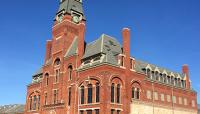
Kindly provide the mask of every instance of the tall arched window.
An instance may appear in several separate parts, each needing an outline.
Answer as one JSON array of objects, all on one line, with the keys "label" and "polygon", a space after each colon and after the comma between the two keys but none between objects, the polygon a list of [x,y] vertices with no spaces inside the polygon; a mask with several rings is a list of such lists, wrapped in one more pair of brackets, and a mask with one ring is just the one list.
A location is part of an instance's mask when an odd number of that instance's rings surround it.
[{"label": "tall arched window", "polygon": [[84,104],[84,98],[85,100],[84,96],[85,97],[84,93],[85,94],[84,90],[84,86],[81,86],[81,104]]},{"label": "tall arched window", "polygon": [[33,110],[36,110],[37,96],[35,94],[33,104]]},{"label": "tall arched window", "polygon": [[111,102],[114,103],[114,95],[115,91],[114,93],[115,86],[114,83],[112,83],[111,88]]},{"label": "tall arched window", "polygon": [[61,69],[58,69],[54,72],[56,72],[55,77],[55,83],[58,83],[59,82],[60,70]]},{"label": "tall arched window", "polygon": [[50,85],[49,84],[49,74],[47,72],[45,75],[45,80],[46,78],[45,82],[46,80],[46,86]]},{"label": "tall arched window", "polygon": [[68,68],[68,72],[69,80],[72,80],[72,75],[73,67],[70,65]]},{"label": "tall arched window", "polygon": [[47,93],[45,93],[45,100],[44,98],[45,102],[45,105],[47,105]]},{"label": "tall arched window", "polygon": [[96,84],[96,102],[99,102],[100,100],[100,89],[98,81]]},{"label": "tall arched window", "polygon": [[89,84],[88,87],[88,103],[92,103],[92,95],[93,91],[92,88],[92,84]]},{"label": "tall arched window", "polygon": [[38,111],[40,108],[40,94],[38,97]]},{"label": "tall arched window", "polygon": [[120,103],[120,91],[121,85],[119,83],[117,86],[117,103]]},{"label": "tall arched window", "polygon": [[30,97],[30,102],[29,109],[32,110],[32,97]]}]

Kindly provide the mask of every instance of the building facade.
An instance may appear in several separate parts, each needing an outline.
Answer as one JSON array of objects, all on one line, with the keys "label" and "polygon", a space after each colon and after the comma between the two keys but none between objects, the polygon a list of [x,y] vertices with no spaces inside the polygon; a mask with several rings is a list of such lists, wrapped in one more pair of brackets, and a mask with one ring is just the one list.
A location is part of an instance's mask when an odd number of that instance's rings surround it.
[{"label": "building facade", "polygon": [[189,74],[189,69],[187,65],[183,65],[181,73],[174,72],[143,61],[137,60],[133,57],[130,56],[130,29],[126,28],[122,29],[122,35],[123,41],[122,45],[114,38],[103,33],[96,41],[89,43],[85,43],[85,33],[86,27],[85,22],[86,20],[83,12],[81,0],[60,0],[59,9],[56,15],[52,29],[52,40],[48,40],[46,44],[46,55],[44,61],[44,65],[33,76],[32,83],[27,86],[27,93],[25,109],[25,114],[197,114],[197,93],[192,89]]}]

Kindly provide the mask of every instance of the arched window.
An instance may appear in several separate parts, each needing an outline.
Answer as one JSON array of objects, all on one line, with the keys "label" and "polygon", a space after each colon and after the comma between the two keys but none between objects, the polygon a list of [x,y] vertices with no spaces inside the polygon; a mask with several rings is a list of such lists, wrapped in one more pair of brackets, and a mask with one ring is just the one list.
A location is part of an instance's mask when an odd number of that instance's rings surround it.
[{"label": "arched window", "polygon": [[115,86],[114,83],[112,83],[111,88],[111,102],[114,103],[114,95],[115,91],[114,93]]},{"label": "arched window", "polygon": [[58,83],[59,82],[60,70],[61,69],[58,69],[54,72],[56,72],[55,77],[55,83]]},{"label": "arched window", "polygon": [[92,84],[89,84],[88,87],[88,103],[92,103],[92,95],[93,91],[92,88]]},{"label": "arched window", "polygon": [[57,58],[54,63],[55,66],[61,65],[59,64],[61,63],[59,58]]},{"label": "arched window", "polygon": [[49,84],[49,74],[47,72],[45,75],[45,80],[46,78],[45,82],[46,80],[46,86],[50,85]]},{"label": "arched window", "polygon": [[121,85],[119,83],[117,86],[117,103],[120,103],[120,91]]},{"label": "arched window", "polygon": [[85,100],[84,96],[85,97],[84,93],[85,94],[84,90],[84,86],[81,86],[81,104],[84,104],[84,98]]},{"label": "arched window", "polygon": [[98,81],[96,84],[96,102],[99,102],[100,100],[100,89]]},{"label": "arched window", "polygon": [[37,96],[35,94],[33,104],[33,110],[36,110]]},{"label": "arched window", "polygon": [[38,97],[38,111],[40,108],[40,94]]},{"label": "arched window", "polygon": [[72,75],[73,67],[70,65],[68,68],[68,72],[69,80],[72,80]]},{"label": "arched window", "polygon": [[45,105],[47,105],[47,93],[45,93],[45,100],[44,98],[45,102]]},{"label": "arched window", "polygon": [[30,97],[30,102],[29,109],[32,110],[32,97]]},{"label": "arched window", "polygon": [[132,99],[140,99],[140,89],[135,87],[132,87]]}]

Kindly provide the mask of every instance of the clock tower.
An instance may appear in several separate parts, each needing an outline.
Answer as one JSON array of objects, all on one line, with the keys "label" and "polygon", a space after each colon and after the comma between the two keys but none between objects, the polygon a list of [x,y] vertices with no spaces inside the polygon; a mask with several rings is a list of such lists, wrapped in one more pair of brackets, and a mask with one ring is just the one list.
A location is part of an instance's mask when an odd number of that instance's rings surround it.
[{"label": "clock tower", "polygon": [[82,4],[82,0],[60,0],[60,6],[58,11],[56,15],[56,20],[60,22],[61,21],[62,21],[64,15],[70,15],[72,17],[72,21],[75,23],[79,23],[80,21],[85,20],[84,14],[83,13]]},{"label": "clock tower", "polygon": [[84,53],[84,45],[85,25],[85,17],[83,11],[82,4],[82,0],[60,0],[59,4],[59,8],[57,12],[54,20],[54,24],[52,28],[52,40],[48,41],[47,40],[47,44],[46,49],[47,47],[45,62],[48,62],[49,58],[53,60],[57,58],[63,58],[66,54],[66,53],[70,51],[70,47],[72,46],[73,42],[77,42],[78,46],[79,45],[76,50],[76,53],[78,60],[76,60],[77,62],[77,68],[81,63],[81,59]]}]

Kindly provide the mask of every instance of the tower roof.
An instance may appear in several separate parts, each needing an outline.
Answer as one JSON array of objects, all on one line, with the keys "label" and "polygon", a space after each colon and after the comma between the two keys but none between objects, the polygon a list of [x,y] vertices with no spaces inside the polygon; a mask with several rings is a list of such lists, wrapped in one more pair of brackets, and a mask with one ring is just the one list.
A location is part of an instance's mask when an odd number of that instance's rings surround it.
[{"label": "tower roof", "polygon": [[61,13],[72,15],[74,14],[72,13],[77,13],[81,15],[82,15],[83,19],[85,19],[84,16],[82,4],[82,0],[60,0],[59,11],[58,9],[57,15],[59,15]]}]

